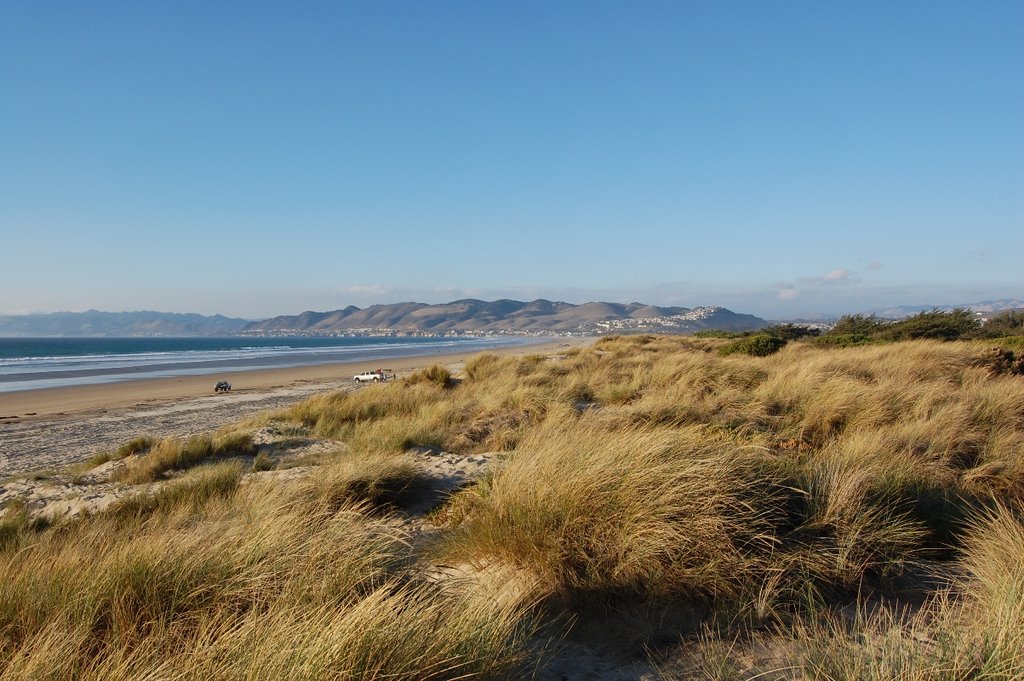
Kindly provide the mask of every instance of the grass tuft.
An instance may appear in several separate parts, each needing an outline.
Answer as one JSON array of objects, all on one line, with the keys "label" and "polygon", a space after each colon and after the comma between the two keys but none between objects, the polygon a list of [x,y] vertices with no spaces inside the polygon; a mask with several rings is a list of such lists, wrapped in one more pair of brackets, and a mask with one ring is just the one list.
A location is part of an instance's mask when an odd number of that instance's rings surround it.
[{"label": "grass tuft", "polygon": [[225,499],[230,498],[238,488],[242,474],[241,465],[235,462],[224,462],[220,463],[197,467],[181,478],[169,483],[155,491],[142,493],[123,498],[112,504],[108,511],[111,515],[124,517],[143,516],[156,512],[166,512],[181,509],[197,510],[210,500],[218,498]]},{"label": "grass tuft", "polygon": [[418,383],[425,382],[431,383],[439,387],[444,388],[450,387],[454,384],[451,372],[446,368],[440,365],[433,365],[425,369],[414,373],[405,379],[408,385],[414,385]]},{"label": "grass tuft", "polygon": [[260,452],[253,461],[251,468],[252,472],[260,472],[272,470],[276,467],[276,464],[272,458],[265,452]]},{"label": "grass tuft", "polygon": [[157,442],[148,453],[115,472],[114,479],[129,484],[141,484],[158,480],[170,471],[187,469],[211,458],[232,455],[249,455],[257,452],[251,434],[240,432],[232,432],[215,438],[208,435],[195,436],[184,440],[165,439]]},{"label": "grass tuft", "polygon": [[425,487],[426,479],[421,469],[408,459],[398,456],[375,456],[363,457],[347,454],[325,467],[307,487],[307,494],[317,507],[333,510],[354,504],[360,504],[377,511],[392,510],[402,507],[415,500]]}]

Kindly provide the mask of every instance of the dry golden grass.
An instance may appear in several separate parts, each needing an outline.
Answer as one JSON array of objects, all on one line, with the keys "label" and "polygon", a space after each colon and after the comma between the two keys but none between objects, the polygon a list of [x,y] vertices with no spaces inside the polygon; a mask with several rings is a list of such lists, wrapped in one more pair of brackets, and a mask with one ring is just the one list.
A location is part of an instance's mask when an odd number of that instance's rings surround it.
[{"label": "dry golden grass", "polygon": [[216,498],[227,498],[234,494],[240,482],[242,474],[242,466],[234,461],[196,467],[181,478],[165,485],[156,490],[145,491],[120,499],[110,506],[107,514],[125,517],[148,515],[158,511],[186,508],[198,511],[210,500]]},{"label": "dry golden grass", "polygon": [[185,440],[165,439],[150,443],[146,452],[116,473],[115,478],[128,484],[140,484],[157,480],[170,471],[187,469],[200,463],[214,458],[232,454],[255,454],[256,449],[250,434],[236,431],[226,433],[216,437],[205,435],[192,437]]},{"label": "dry golden grass", "polygon": [[1024,678],[1024,558],[1024,523],[1017,513],[1002,505],[975,516],[969,524],[961,566],[966,570],[949,589],[938,591],[924,607],[908,616],[884,610],[869,614],[860,613],[853,621],[845,622],[830,618],[799,626],[794,641],[798,661],[807,678],[826,681],[850,679],[929,681],[939,679],[969,679],[1000,680]]},{"label": "dry golden grass", "polygon": [[[468,558],[500,555],[518,564],[531,563],[556,592],[577,584],[589,593],[600,582],[613,591],[629,580],[629,569],[602,568],[604,557],[582,565],[565,544],[607,543],[605,534],[626,531],[597,526],[602,495],[613,490],[645,492],[655,479],[674,480],[653,443],[699,431],[693,449],[718,452],[703,473],[710,490],[693,489],[693,506],[707,499],[717,473],[756,471],[761,485],[750,487],[751,474],[730,476],[720,492],[729,500],[725,522],[749,526],[748,509],[764,521],[764,537],[773,547],[770,560],[746,547],[743,560],[760,568],[764,585],[746,606],[763,615],[795,600],[825,600],[888,582],[921,559],[945,556],[968,512],[993,496],[1004,499],[1024,491],[1024,409],[1020,376],[995,376],[979,360],[987,350],[978,344],[919,342],[835,350],[795,342],[770,358],[719,357],[714,339],[644,337],[611,338],[565,357],[516,359],[484,354],[467,363],[465,382],[451,390],[423,384],[395,384],[305,405],[286,416],[344,438],[359,452],[398,452],[414,444],[432,444],[450,451],[515,450],[507,466],[487,483],[454,500],[450,517],[464,520],[456,534],[465,545],[455,553]],[[654,576],[633,583],[639,593],[687,587]],[[620,534],[611,544],[620,558],[636,547]],[[628,508],[639,500],[619,495],[608,508]],[[707,555],[727,556],[708,534]],[[617,580],[590,579],[604,570],[614,572]],[[551,537],[522,538],[537,530],[551,531]],[[636,532],[640,543],[650,536],[647,528]],[[525,547],[549,546],[532,555]],[[526,553],[513,557],[513,544]]]},{"label": "dry golden grass", "polygon": [[145,507],[149,513],[110,512],[0,554],[0,679],[281,678],[504,678],[521,663],[523,645],[532,632],[531,602],[512,594],[449,590],[422,581],[402,567],[409,537],[387,518],[370,519],[361,506],[310,497],[301,482],[282,487],[258,482],[214,495],[177,494]]},{"label": "dry golden grass", "polygon": [[763,521],[745,497],[755,485],[753,471],[729,442],[707,437],[701,430],[648,432],[629,430],[611,434],[588,424],[567,428],[555,423],[530,435],[502,468],[483,484],[456,498],[453,516],[457,529],[448,540],[447,555],[457,560],[505,559],[522,569],[533,571],[552,594],[638,593],[644,596],[677,595],[724,597],[737,593],[750,574],[748,556],[754,552],[751,546],[768,540],[757,532]]},{"label": "dry golden grass", "polygon": [[[706,629],[704,641],[662,664],[665,678],[734,678],[771,670],[743,660],[756,640],[781,649],[789,678],[1022,678],[1024,566],[1024,378],[993,366],[988,344],[921,341],[840,349],[795,341],[771,356],[719,355],[723,340],[639,336],[611,338],[552,358],[477,355],[458,381],[437,367],[409,379],[315,398],[263,419],[340,442],[310,477],[285,483],[244,482],[238,465],[202,466],[148,494],[129,498],[102,514],[50,530],[32,526],[22,508],[9,508],[0,523],[0,678],[516,678],[537,664],[536,615],[557,616],[578,604],[666,603],[692,609]],[[434,516],[436,543],[415,540],[390,513],[403,513],[428,480],[405,452],[418,444],[458,453],[501,452],[489,476],[455,494]],[[154,445],[124,468],[123,480],[144,483],[252,446],[242,432]],[[464,566],[469,578],[441,584],[424,579],[437,561]],[[925,571],[963,575],[943,591],[920,577]],[[880,603],[921,605],[916,615]]]},{"label": "dry golden grass", "polygon": [[314,505],[334,509],[358,503],[375,511],[396,509],[411,503],[424,489],[427,483],[422,471],[411,460],[393,455],[366,455],[356,456],[345,453],[338,453],[302,486],[303,493]]}]

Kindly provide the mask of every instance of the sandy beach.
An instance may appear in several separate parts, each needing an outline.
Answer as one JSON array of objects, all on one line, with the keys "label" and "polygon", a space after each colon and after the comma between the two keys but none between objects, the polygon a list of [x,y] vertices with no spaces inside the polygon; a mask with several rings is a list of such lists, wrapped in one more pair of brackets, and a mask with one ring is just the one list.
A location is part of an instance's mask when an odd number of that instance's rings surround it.
[{"label": "sandy beach", "polygon": [[[457,365],[479,351],[298,367],[225,372],[214,376],[191,376],[125,381],[113,383],[0,393],[0,477],[69,465],[139,435],[184,436],[211,431],[261,411],[284,407],[316,393],[341,389],[355,389],[351,378],[357,372],[384,367],[402,375],[434,364]],[[500,354],[545,354],[590,341],[583,339],[554,339],[549,343],[486,350]],[[219,379],[231,382],[232,392],[215,394],[212,387]]]}]

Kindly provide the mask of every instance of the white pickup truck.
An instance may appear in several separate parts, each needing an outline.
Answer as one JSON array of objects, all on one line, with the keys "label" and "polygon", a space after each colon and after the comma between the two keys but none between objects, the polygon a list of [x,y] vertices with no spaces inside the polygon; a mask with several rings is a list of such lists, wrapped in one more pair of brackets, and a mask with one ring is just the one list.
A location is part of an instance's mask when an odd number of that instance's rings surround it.
[{"label": "white pickup truck", "polygon": [[353,378],[354,382],[358,383],[371,382],[382,382],[394,377],[393,372],[389,375],[387,370],[379,369],[379,370],[357,374]]}]

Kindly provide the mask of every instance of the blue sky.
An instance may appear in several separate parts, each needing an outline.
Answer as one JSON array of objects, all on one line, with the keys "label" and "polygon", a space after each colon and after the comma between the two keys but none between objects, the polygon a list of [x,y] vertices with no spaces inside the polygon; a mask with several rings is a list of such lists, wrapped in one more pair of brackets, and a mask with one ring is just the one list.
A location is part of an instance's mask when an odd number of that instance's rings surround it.
[{"label": "blue sky", "polygon": [[1024,39],[1024,2],[374,2],[67,3],[0,0],[0,312],[156,309],[254,317],[407,300],[438,302],[466,296],[719,305],[772,317],[856,311],[899,304],[953,304],[1024,295]]}]

